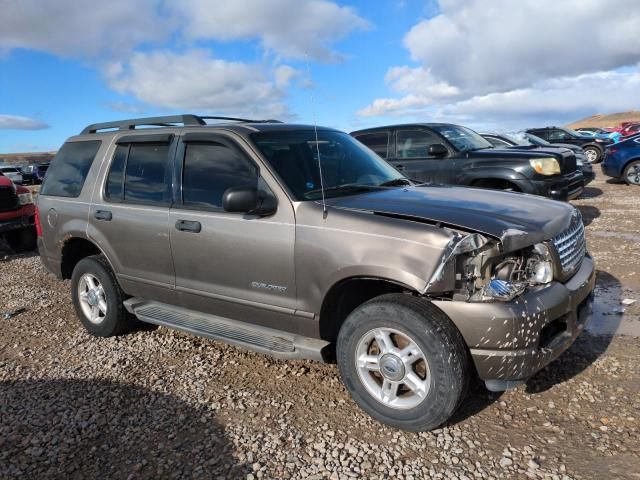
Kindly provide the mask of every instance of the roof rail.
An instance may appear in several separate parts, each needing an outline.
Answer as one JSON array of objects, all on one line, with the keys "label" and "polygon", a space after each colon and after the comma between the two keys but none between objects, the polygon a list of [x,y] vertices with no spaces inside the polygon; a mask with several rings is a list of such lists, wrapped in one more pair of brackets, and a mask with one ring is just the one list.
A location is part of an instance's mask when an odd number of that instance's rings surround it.
[{"label": "roof rail", "polygon": [[132,130],[139,126],[147,126],[168,127],[175,126],[175,124],[181,124],[185,126],[199,126],[206,125],[206,119],[213,119],[234,121],[252,123],[282,123],[277,120],[255,120],[232,117],[218,116],[201,116],[190,114],[177,115],[156,117],[149,117],[133,119],[129,119],[107,122],[97,123],[89,125],[82,130],[81,134],[91,134],[96,133],[101,130],[113,129],[126,130]]}]

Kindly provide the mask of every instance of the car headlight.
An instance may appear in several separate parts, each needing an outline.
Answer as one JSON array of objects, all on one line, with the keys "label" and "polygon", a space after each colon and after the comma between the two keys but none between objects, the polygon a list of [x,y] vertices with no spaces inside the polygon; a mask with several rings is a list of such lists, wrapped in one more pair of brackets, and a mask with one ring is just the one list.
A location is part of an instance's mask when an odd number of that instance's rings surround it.
[{"label": "car headlight", "polygon": [[533,249],[534,253],[527,261],[527,265],[528,279],[531,284],[549,284],[553,279],[554,270],[552,257],[548,247],[544,244],[540,243],[535,245]]},{"label": "car headlight", "polygon": [[543,175],[552,175],[561,173],[559,162],[554,158],[550,157],[545,157],[547,158],[531,159],[530,158],[529,162],[536,172]]},{"label": "car headlight", "polygon": [[29,192],[25,193],[18,194],[18,196],[19,202],[21,206],[32,204],[34,203],[32,194]]}]

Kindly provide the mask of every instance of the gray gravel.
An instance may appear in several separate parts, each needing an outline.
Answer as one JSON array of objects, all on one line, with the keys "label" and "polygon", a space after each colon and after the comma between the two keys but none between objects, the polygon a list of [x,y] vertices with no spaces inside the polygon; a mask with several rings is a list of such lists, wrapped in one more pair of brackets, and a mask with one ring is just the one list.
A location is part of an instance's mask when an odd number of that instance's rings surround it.
[{"label": "gray gravel", "polygon": [[[640,478],[640,338],[583,335],[565,355],[521,388],[498,395],[475,386],[450,425],[432,432],[417,434],[400,432],[379,424],[359,410],[341,385],[335,366],[302,361],[286,362],[162,328],[149,328],[113,339],[92,338],[81,328],[70,303],[68,282],[59,282],[45,272],[36,255],[0,257],[0,312],[26,306],[28,311],[0,322],[0,478],[256,478],[396,478],[400,479],[445,478],[471,479],[480,478]],[[622,283],[626,296],[637,295],[636,283]],[[605,250],[593,252],[596,257],[610,255]],[[599,283],[612,281],[600,272]]]}]

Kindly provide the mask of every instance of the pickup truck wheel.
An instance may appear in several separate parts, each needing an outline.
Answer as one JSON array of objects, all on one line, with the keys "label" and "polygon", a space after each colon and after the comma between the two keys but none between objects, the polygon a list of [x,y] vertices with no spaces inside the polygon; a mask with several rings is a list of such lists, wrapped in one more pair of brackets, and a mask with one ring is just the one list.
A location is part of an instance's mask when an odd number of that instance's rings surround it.
[{"label": "pickup truck wheel", "polygon": [[12,231],[6,234],[6,240],[12,250],[16,252],[24,252],[36,249],[37,237],[35,227],[28,227],[26,228],[22,228],[18,230]]},{"label": "pickup truck wheel", "polygon": [[124,333],[132,327],[132,323],[126,310],[123,305],[124,296],[108,263],[102,255],[95,255],[83,259],[78,262],[73,271],[71,281],[71,287],[72,297],[76,313],[83,325],[90,334],[102,337],[114,336]]},{"label": "pickup truck wheel", "polygon": [[337,342],[337,363],[344,384],[360,407],[377,420],[397,428],[412,431],[424,431],[434,429],[447,421],[457,408],[465,394],[469,378],[469,360],[468,353],[461,335],[446,315],[426,300],[403,294],[390,294],[378,297],[356,308],[349,316],[340,329]]},{"label": "pickup truck wheel", "polygon": [[624,180],[630,185],[640,185],[640,160],[637,160],[630,163],[625,167],[623,175]]},{"label": "pickup truck wheel", "polygon": [[584,152],[587,160],[590,163],[597,163],[600,161],[601,157],[601,153],[598,149],[597,147],[590,146],[584,148]]}]

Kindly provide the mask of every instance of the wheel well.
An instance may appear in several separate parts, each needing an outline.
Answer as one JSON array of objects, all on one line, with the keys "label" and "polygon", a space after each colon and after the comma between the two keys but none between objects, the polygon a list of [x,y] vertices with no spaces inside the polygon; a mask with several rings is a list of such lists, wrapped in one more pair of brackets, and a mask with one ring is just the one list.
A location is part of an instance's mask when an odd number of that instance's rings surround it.
[{"label": "wheel well", "polygon": [[634,162],[640,161],[640,157],[636,157],[629,160],[624,164],[621,170],[622,173],[625,173],[624,172],[629,165]]},{"label": "wheel well", "polygon": [[341,325],[355,308],[371,299],[384,294],[391,293],[412,292],[409,288],[385,279],[365,278],[351,278],[340,282],[333,286],[325,297],[322,306],[320,316],[320,335],[322,339],[333,343],[337,338]]},{"label": "wheel well", "polygon": [[490,179],[479,179],[472,182],[472,187],[485,188],[497,189],[504,190],[511,189],[512,191],[521,192],[520,187],[514,183],[508,180],[500,179]]},{"label": "wheel well", "polygon": [[84,258],[93,255],[101,254],[100,249],[87,239],[75,237],[70,239],[65,242],[62,250],[61,271],[63,279],[70,279],[77,263]]}]

